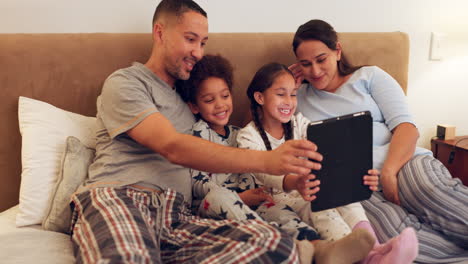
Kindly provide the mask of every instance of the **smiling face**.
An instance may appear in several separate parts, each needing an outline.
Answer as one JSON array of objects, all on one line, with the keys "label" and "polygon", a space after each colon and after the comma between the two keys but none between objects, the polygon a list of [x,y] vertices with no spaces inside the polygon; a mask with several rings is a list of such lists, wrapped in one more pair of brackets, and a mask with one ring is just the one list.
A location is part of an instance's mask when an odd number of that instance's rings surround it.
[{"label": "smiling face", "polygon": [[163,49],[163,56],[162,60],[163,66],[163,76],[172,85],[177,79],[186,80],[190,77],[190,73],[195,63],[203,57],[204,49],[206,43],[208,39],[208,21],[204,16],[196,12],[189,11],[184,13],[178,18],[173,18],[174,21],[167,22],[163,25],[159,24],[155,26],[155,34],[160,34],[162,44],[159,48]]},{"label": "smiling face", "polygon": [[219,134],[224,135],[225,133],[224,126],[226,126],[232,113],[233,105],[231,93],[227,84],[223,79],[216,77],[209,77],[200,83],[195,99],[196,103],[188,103],[193,114],[198,114],[207,122],[209,126]]},{"label": "smiling face", "polygon": [[301,67],[303,73],[304,79],[317,89],[329,92],[335,92],[342,83],[344,78],[338,72],[338,68],[337,61],[339,61],[341,57],[341,45],[337,43],[337,49],[333,50],[329,48],[322,42],[318,40],[308,40],[301,43],[296,50],[296,58]]},{"label": "smiling face", "polygon": [[293,76],[286,72],[284,72],[276,77],[272,85],[263,92],[255,92],[254,95],[256,102],[261,105],[263,122],[265,127],[276,126],[280,124],[289,122],[296,109],[297,103],[297,97],[296,99],[297,90]]}]

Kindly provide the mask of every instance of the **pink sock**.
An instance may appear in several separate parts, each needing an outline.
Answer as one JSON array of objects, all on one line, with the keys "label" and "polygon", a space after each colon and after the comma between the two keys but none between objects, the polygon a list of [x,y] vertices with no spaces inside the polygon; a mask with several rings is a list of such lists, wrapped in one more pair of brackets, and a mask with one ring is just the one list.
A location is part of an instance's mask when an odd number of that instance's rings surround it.
[{"label": "pink sock", "polygon": [[401,234],[395,237],[383,244],[375,247],[371,251],[368,256],[364,259],[362,263],[370,263],[389,264],[396,263],[403,264],[412,263],[418,254],[418,243],[417,238],[415,232],[413,228],[405,228],[401,233]]},{"label": "pink sock", "polygon": [[366,230],[371,234],[372,234],[375,239],[376,242],[375,243],[374,248],[380,244],[377,238],[374,230],[371,225],[369,221],[360,221],[353,227],[353,231],[354,230],[358,228],[362,228]]}]

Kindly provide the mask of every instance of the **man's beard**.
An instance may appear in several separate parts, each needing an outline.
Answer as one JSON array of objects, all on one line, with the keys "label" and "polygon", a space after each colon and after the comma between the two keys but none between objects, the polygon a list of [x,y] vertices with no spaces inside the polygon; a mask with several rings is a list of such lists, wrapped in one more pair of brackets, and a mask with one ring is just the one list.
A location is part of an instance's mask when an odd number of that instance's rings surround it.
[{"label": "man's beard", "polygon": [[183,70],[183,66],[179,65],[175,64],[177,65],[172,65],[169,67],[168,68],[168,73],[176,80],[188,80],[190,76],[190,72]]}]

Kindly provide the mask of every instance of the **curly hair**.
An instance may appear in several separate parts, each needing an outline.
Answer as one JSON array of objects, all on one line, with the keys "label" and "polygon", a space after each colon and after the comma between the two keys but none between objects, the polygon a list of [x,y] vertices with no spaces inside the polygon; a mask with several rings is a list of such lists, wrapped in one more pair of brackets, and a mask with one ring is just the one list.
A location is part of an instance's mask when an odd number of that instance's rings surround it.
[{"label": "curly hair", "polygon": [[233,68],[229,61],[223,57],[219,55],[206,55],[198,62],[197,62],[191,72],[189,79],[185,81],[181,81],[177,86],[177,91],[181,96],[184,101],[196,104],[196,95],[198,94],[200,85],[203,81],[211,77],[216,77],[221,79],[225,81],[230,91],[232,91],[233,79]]}]

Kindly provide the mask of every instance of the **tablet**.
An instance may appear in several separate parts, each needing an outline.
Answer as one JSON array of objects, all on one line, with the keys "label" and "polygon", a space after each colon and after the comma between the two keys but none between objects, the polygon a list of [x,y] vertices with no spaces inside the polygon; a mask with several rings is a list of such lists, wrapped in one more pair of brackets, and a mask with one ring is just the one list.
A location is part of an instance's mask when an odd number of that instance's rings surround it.
[{"label": "tablet", "polygon": [[323,155],[322,168],[317,171],[312,171],[321,182],[319,192],[317,192],[315,200],[311,202],[312,211],[319,211],[337,207],[364,200],[369,199],[372,193],[368,186],[363,184],[363,177],[373,165],[372,160],[372,118],[369,111],[364,111],[310,123],[307,129],[307,138],[318,146],[318,152]]}]

